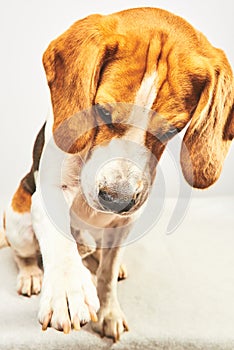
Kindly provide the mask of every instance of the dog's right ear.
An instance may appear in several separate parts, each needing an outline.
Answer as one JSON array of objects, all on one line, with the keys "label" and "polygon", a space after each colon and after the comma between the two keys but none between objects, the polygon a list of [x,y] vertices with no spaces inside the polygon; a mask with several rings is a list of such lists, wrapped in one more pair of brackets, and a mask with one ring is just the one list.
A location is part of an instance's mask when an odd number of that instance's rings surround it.
[{"label": "dog's right ear", "polygon": [[48,84],[50,88],[54,118],[53,133],[56,144],[64,151],[70,153],[75,153],[80,151],[89,145],[95,134],[95,120],[93,111],[90,108],[94,103],[95,96],[99,81],[101,72],[106,61],[111,59],[115,54],[118,49],[119,39],[104,32],[104,26],[100,24],[103,16],[97,15],[93,15],[77,22],[72,26],[63,34],[51,43],[45,52],[43,58],[43,62],[47,77]]}]

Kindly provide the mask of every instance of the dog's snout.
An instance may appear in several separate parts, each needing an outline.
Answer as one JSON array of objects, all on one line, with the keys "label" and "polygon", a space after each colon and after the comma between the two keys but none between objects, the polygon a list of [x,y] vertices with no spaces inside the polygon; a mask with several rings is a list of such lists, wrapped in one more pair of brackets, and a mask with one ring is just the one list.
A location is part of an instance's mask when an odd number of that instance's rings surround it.
[{"label": "dog's snout", "polygon": [[99,202],[104,209],[110,211],[117,213],[127,212],[133,207],[135,203],[135,199],[131,196],[128,195],[122,196],[118,193],[112,192],[105,189],[100,189],[98,194],[98,198]]},{"label": "dog's snout", "polygon": [[[127,158],[119,157],[113,157],[109,160],[109,153],[106,161],[104,161],[109,146],[112,150],[112,145],[117,153],[117,151],[121,150],[121,143],[114,143],[114,140],[105,148],[95,149],[91,157],[85,165],[82,171],[81,181],[84,194],[90,206],[99,211],[116,213],[125,215],[131,215],[139,209],[146,200],[149,189],[148,170],[145,164],[142,166],[138,163]],[[97,170],[94,178],[93,174],[93,170],[94,166]],[[93,159],[97,159],[97,163],[96,165]],[[125,141],[123,146],[126,146]]]}]

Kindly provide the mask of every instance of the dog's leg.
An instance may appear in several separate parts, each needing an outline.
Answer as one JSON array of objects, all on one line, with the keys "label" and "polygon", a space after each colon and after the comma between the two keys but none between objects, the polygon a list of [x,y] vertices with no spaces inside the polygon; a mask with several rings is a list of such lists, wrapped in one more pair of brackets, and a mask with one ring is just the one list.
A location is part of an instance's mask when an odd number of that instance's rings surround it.
[{"label": "dog's leg", "polygon": [[[84,265],[78,252],[77,245],[72,236],[68,238],[62,233],[58,231],[49,218],[42,202],[40,195],[40,185],[38,185],[32,199],[32,210],[33,226],[39,242],[43,259],[44,271],[44,276],[39,314],[39,320],[42,325],[43,330],[50,326],[68,333],[72,327],[77,330],[81,325],[86,323],[91,319],[96,322],[97,319],[96,312],[99,307],[99,301],[97,297],[96,290],[92,282],[90,273]],[[67,212],[57,213],[69,219],[69,207]],[[61,191],[61,189],[56,187],[54,191]],[[55,210],[60,207],[56,201],[56,206]],[[70,222],[68,222],[68,231],[70,228]]]},{"label": "dog's leg", "polygon": [[32,227],[30,210],[31,204],[31,194],[26,190],[21,181],[21,183],[14,196],[10,207],[5,211],[5,235],[14,252],[15,260],[19,269],[17,280],[17,289],[18,293],[28,296],[39,293],[41,289],[42,279],[43,274],[38,265],[39,251],[39,246]]},{"label": "dog's leg", "polygon": [[[117,284],[118,276],[120,268],[120,264],[122,256],[123,248],[120,247],[121,241],[113,243],[114,248],[103,248],[102,251],[100,263],[97,273],[97,287],[98,295],[100,302],[100,309],[98,313],[98,322],[95,324],[93,324],[93,329],[98,332],[103,336],[105,336],[113,338],[115,342],[119,340],[121,333],[128,330],[128,326],[124,315],[119,304],[117,293]],[[118,232],[116,232],[116,236],[118,236]],[[128,231],[125,236],[126,237]]]},{"label": "dog's leg", "polygon": [[[88,267],[90,271],[95,275],[98,269],[101,257],[101,250],[102,249],[98,248],[96,250],[89,255],[85,257],[83,261],[86,267]],[[129,276],[128,275],[127,269],[125,264],[121,263],[119,268],[118,277],[118,281],[120,281],[125,279]]]}]

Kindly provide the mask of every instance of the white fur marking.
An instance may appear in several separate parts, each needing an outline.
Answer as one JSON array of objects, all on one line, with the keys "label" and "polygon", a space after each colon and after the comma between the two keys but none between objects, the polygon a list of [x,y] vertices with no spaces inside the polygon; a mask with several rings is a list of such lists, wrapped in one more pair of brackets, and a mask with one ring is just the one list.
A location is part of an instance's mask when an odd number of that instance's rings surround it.
[{"label": "white fur marking", "polygon": [[134,126],[128,131],[124,137],[130,141],[135,141],[139,144],[144,144],[145,132],[147,129],[149,121],[151,114],[151,108],[156,98],[157,94],[157,74],[155,70],[150,76],[147,72],[143,79],[140,87],[136,95],[133,108],[131,114],[129,118],[128,123]]},{"label": "white fur marking", "polygon": [[157,74],[155,70],[150,76],[147,72],[143,79],[140,88],[137,93],[136,96],[134,104],[137,106],[141,106],[147,109],[149,109],[152,107],[153,103],[155,100],[157,92],[156,90],[157,80]]}]

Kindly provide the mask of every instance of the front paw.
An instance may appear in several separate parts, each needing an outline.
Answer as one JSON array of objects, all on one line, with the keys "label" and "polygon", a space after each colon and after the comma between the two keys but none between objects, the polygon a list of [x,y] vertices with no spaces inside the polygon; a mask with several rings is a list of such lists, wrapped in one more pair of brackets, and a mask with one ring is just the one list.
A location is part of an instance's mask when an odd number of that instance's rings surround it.
[{"label": "front paw", "polygon": [[97,315],[96,313],[99,307],[99,301],[97,296],[96,289],[92,281],[90,272],[83,266],[82,269],[80,267],[67,271],[58,271],[58,269],[45,274],[42,291],[39,314],[39,321],[42,325],[42,329],[45,330],[50,326],[65,333],[69,333],[71,329],[80,330],[80,326],[84,325],[91,320],[96,323],[97,319]]},{"label": "front paw", "polygon": [[43,277],[43,273],[41,269],[37,266],[31,265],[22,268],[18,275],[17,280],[17,291],[18,293],[29,297],[34,294],[39,294],[41,290],[42,281]]},{"label": "front paw", "polygon": [[99,311],[98,314],[98,322],[94,323],[92,323],[92,327],[94,331],[99,332],[102,337],[106,336],[107,337],[113,338],[114,342],[116,342],[120,339],[120,335],[125,331],[129,330],[125,317],[119,305],[115,304],[116,305],[108,306],[102,306]]}]

